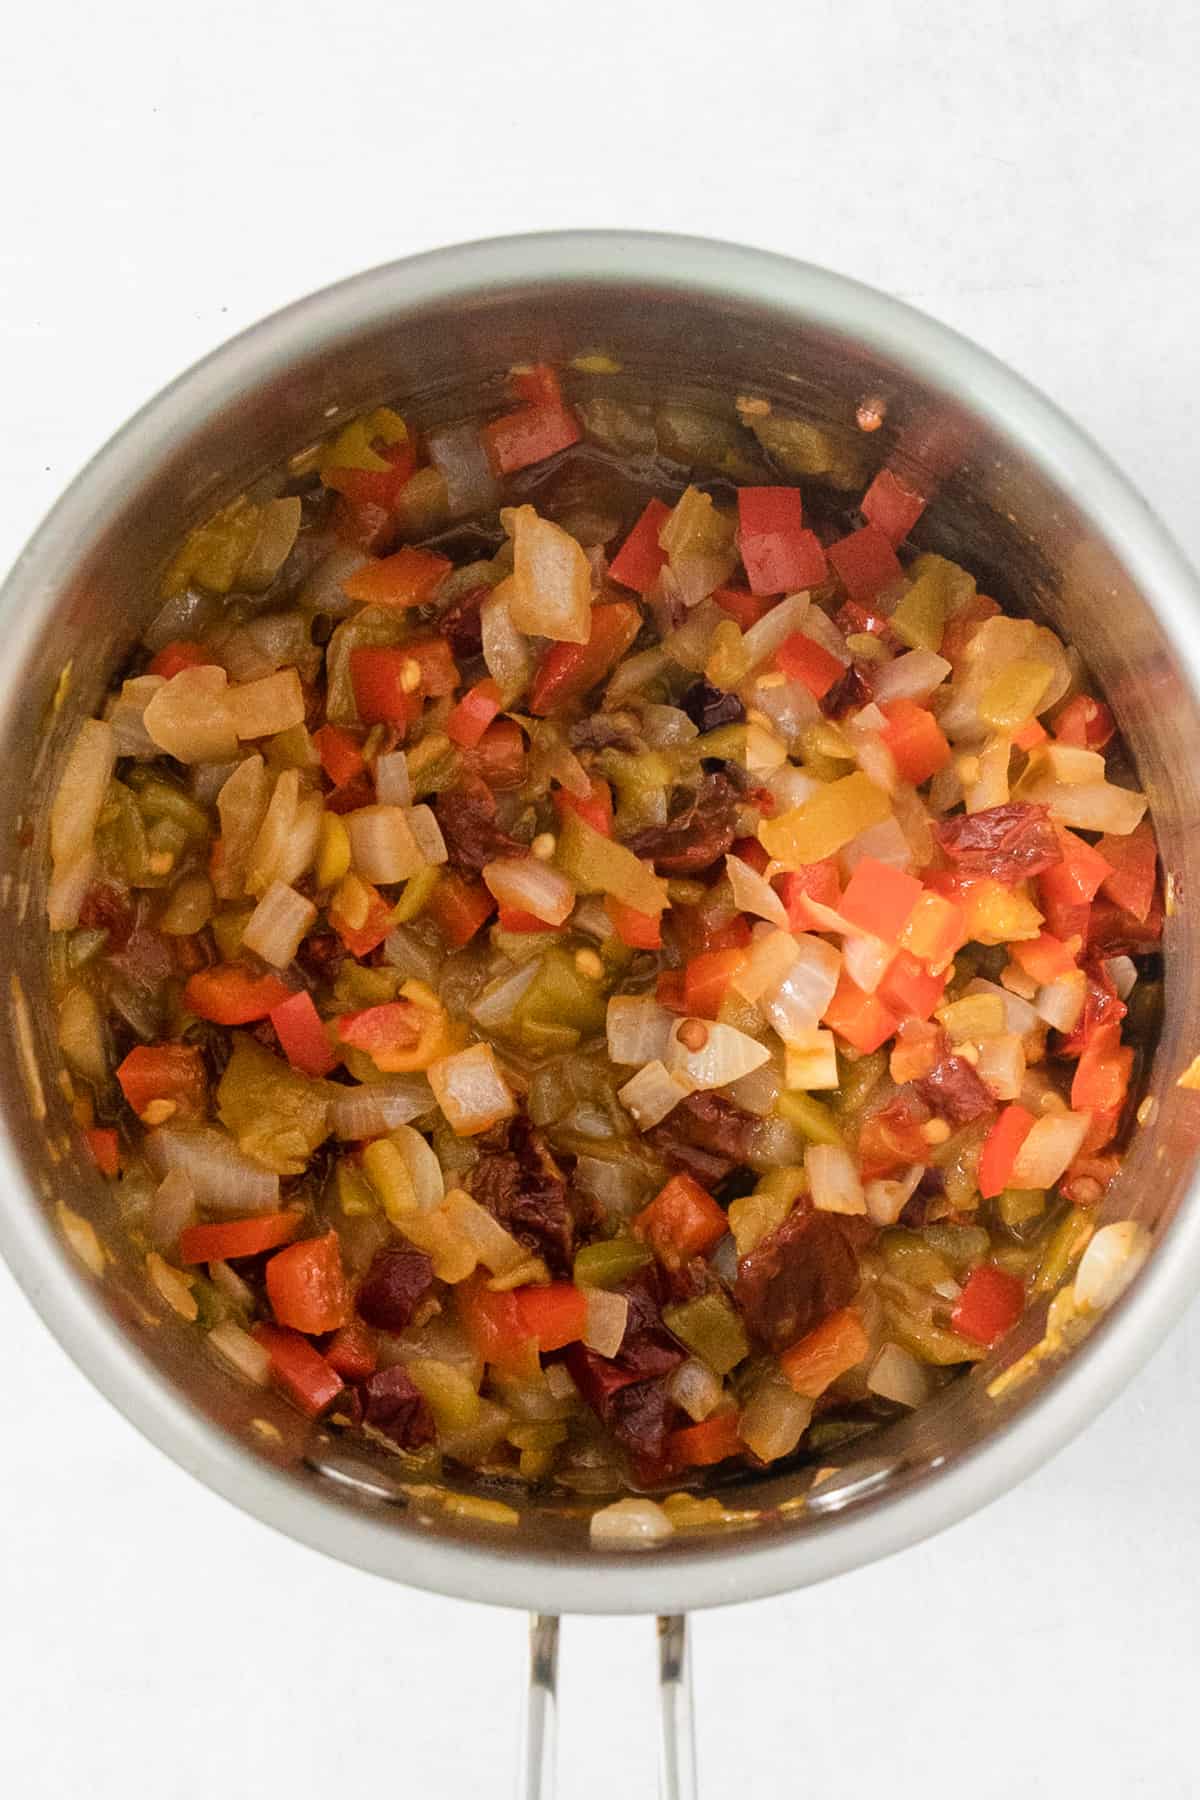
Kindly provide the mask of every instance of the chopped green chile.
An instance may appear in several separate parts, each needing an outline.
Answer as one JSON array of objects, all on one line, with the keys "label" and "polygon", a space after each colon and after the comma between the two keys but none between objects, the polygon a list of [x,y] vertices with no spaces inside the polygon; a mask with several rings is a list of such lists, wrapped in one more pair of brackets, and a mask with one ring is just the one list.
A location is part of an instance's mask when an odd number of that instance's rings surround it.
[{"label": "chopped green chile", "polygon": [[[63,1089],[130,1243],[232,1374],[272,1382],[327,1430],[363,1435],[418,1482],[463,1468],[591,1505],[633,1488],[680,1494],[717,1462],[821,1461],[983,1360],[995,1323],[979,1295],[1069,1296],[1161,1018],[1160,898],[1142,833],[1120,858],[1121,827],[1143,814],[1120,740],[1087,742],[1084,667],[1049,630],[979,594],[972,571],[906,541],[916,503],[865,430],[817,423],[758,399],[613,389],[604,357],[514,369],[491,418],[412,427],[400,405],[353,418],[190,532],[137,612],[151,622],[100,712],[69,741],[50,818],[49,969]],[[1086,997],[1069,1034],[1024,1000],[1067,976]],[[873,1390],[868,1375],[886,1352],[912,1379]],[[1079,820],[1104,817],[1106,878]],[[771,570],[826,573],[771,594]]]}]

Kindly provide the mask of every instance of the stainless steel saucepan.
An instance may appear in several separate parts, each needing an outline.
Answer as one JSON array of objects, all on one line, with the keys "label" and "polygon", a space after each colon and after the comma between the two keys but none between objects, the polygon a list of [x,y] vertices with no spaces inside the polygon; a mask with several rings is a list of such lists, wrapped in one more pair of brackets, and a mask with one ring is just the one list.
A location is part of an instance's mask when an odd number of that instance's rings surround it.
[{"label": "stainless steel saucepan", "polygon": [[[0,1248],[46,1323],[104,1394],[180,1465],[262,1520],[352,1565],[435,1591],[535,1611],[533,1728],[523,1792],[537,1794],[547,1755],[538,1727],[553,1679],[555,1619],[564,1612],[659,1613],[668,1726],[682,1720],[685,1611],[772,1594],[840,1573],[913,1543],[985,1504],[1050,1456],[1101,1409],[1146,1358],[1190,1298],[1200,1275],[1200,1199],[1194,1187],[1200,1096],[1175,1084],[1199,1046],[1200,964],[1190,896],[1200,889],[1200,599],[1195,578],[1159,524],[1100,451],[1020,379],[955,334],[886,297],[822,270],[746,249],[671,236],[571,233],[484,242],[435,252],[363,274],[290,307],[230,342],[159,395],[107,445],[67,491],[21,556],[3,591],[4,673],[0,692],[2,979],[10,1026],[0,1041]],[[838,1457],[835,1472],[745,1475],[725,1494],[742,1521],[691,1530],[637,1554],[591,1547],[586,1508],[539,1496],[520,1503],[518,1524],[492,1524],[459,1499],[408,1488],[393,1463],[317,1438],[280,1399],[242,1387],[203,1353],[124,1252],[104,1185],[83,1159],[55,1073],[54,1027],[46,997],[43,869],[49,797],[57,755],[154,608],[159,571],[182,532],[279,459],[329,432],[335,421],[388,400],[425,427],[498,401],[509,365],[600,350],[621,369],[579,377],[612,394],[668,393],[727,413],[735,395],[769,398],[776,410],[818,422],[851,459],[897,457],[936,496],[916,535],[979,572],[985,586],[1037,610],[1084,653],[1132,748],[1152,806],[1168,879],[1166,1018],[1150,1084],[1155,1103],[1104,1211],[1145,1222],[1155,1248],[1132,1288],[1090,1336],[997,1401],[986,1392],[1012,1343],[912,1418]],[[688,1744],[668,1729],[663,1778],[667,1793],[685,1791]],[[885,421],[868,439],[855,420],[862,407]],[[1041,1335],[1036,1317],[1021,1325],[1019,1349]]]}]

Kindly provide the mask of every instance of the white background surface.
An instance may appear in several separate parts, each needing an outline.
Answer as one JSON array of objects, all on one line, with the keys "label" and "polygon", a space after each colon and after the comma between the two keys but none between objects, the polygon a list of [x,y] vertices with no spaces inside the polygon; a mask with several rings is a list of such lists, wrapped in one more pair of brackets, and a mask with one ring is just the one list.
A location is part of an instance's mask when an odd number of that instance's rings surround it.
[{"label": "white background surface", "polygon": [[[0,81],[1,564],[82,461],[150,392],[234,330],[316,285],[392,256],[490,232],[585,224],[670,228],[741,239],[828,264],[896,292],[974,336],[1037,382],[1113,451],[1194,555],[1199,555],[1196,312],[1200,270],[1195,93],[1200,15],[1182,0],[1016,0],[1011,6],[738,0],[607,4],[302,4],[117,0],[89,8],[44,0],[9,17]],[[150,1449],[86,1386],[0,1270],[6,1401],[0,1500],[0,1792],[14,1800],[380,1795],[461,1796],[509,1788],[524,1620],[393,1588],[287,1543],[207,1494]],[[704,1797],[781,1794],[1008,1797],[1015,1793],[1168,1799],[1200,1792],[1195,1753],[1199,1315],[1195,1313],[1091,1432],[1010,1498],[905,1557],[805,1594],[699,1617],[695,1629]],[[565,1800],[653,1793],[650,1623],[577,1621],[565,1628]]]}]

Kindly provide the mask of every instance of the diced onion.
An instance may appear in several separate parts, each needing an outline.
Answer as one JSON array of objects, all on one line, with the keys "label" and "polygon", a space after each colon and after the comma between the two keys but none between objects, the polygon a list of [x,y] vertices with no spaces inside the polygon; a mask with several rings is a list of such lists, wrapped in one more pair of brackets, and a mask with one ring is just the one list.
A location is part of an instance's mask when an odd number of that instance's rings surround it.
[{"label": "diced onion", "polygon": [[434,1105],[433,1093],[424,1075],[391,1075],[380,1080],[353,1087],[335,1086],[329,1110],[329,1119],[334,1134],[341,1139],[359,1141],[387,1134],[430,1111]]},{"label": "diced onion", "polygon": [[199,1309],[197,1299],[192,1291],[195,1277],[184,1273],[167,1262],[156,1252],[151,1251],[145,1258],[146,1273],[161,1297],[176,1313],[189,1322],[197,1319]]},{"label": "diced onion", "polygon": [[1146,1227],[1133,1219],[1106,1224],[1096,1232],[1084,1251],[1073,1284],[1074,1299],[1081,1309],[1089,1312],[1100,1311],[1112,1305],[1126,1289],[1145,1263],[1151,1247],[1151,1239]]},{"label": "diced onion", "polygon": [[670,748],[690,741],[698,735],[698,728],[685,712],[676,707],[645,702],[639,710],[643,737],[651,748]]},{"label": "diced onion", "polygon": [[[809,597],[807,593],[798,593],[781,600],[743,634],[742,647],[747,660],[747,670],[752,673],[773,657],[788,637],[802,628],[809,610]],[[842,644],[841,655],[846,655]]]},{"label": "diced onion", "polygon": [[52,930],[70,929],[78,924],[80,911],[95,872],[96,856],[94,849],[87,847],[73,861],[57,865],[48,884],[46,901],[48,922]]},{"label": "diced onion", "polygon": [[1012,749],[1011,740],[1006,736],[990,737],[974,754],[973,760],[976,772],[969,780],[960,763],[964,806],[968,814],[984,811],[1007,803],[1010,797],[1009,772]]},{"label": "diced onion", "polygon": [[587,1348],[604,1357],[611,1358],[616,1356],[621,1347],[628,1319],[629,1301],[625,1294],[598,1288],[588,1288],[586,1292],[587,1315],[583,1341]]},{"label": "diced onion", "polygon": [[1038,1016],[1047,1024],[1061,1032],[1072,1032],[1081,1017],[1086,999],[1087,979],[1082,970],[1071,970],[1039,988],[1033,1004]]},{"label": "diced onion", "polygon": [[789,762],[770,774],[765,784],[774,799],[778,811],[785,812],[801,806],[824,786],[817,778]]},{"label": "diced onion", "polygon": [[174,1168],[183,1171],[190,1180],[198,1203],[210,1210],[229,1215],[276,1210],[279,1202],[279,1176],[242,1152],[227,1132],[214,1126],[176,1127],[162,1126],[148,1134],[145,1141],[146,1157],[153,1171],[161,1177]]},{"label": "diced onion", "polygon": [[882,705],[899,699],[926,700],[952,672],[952,665],[944,658],[928,650],[917,649],[906,652],[875,670],[871,681],[876,702]]},{"label": "diced onion", "polygon": [[260,896],[274,880],[293,884],[305,871],[315,855],[323,809],[319,795],[302,794],[299,770],[284,769],[278,777],[259,830],[248,855],[244,885],[247,892]]},{"label": "diced onion", "polygon": [[511,1090],[498,1068],[491,1046],[475,1043],[464,1050],[434,1062],[428,1072],[434,1095],[447,1121],[458,1137],[476,1135],[515,1113],[517,1109]]},{"label": "diced onion", "polygon": [[626,1157],[619,1161],[597,1156],[582,1155],[577,1160],[574,1171],[574,1185],[595,1203],[606,1226],[611,1229],[627,1222],[646,1196],[647,1180],[639,1166]]},{"label": "diced onion", "polygon": [[661,1061],[653,1060],[618,1090],[617,1098],[631,1115],[641,1131],[646,1131],[661,1121],[692,1090],[691,1086],[670,1073]]},{"label": "diced onion", "polygon": [[1106,959],[1103,967],[1121,999],[1127,999],[1136,984],[1138,978],[1136,965],[1128,955],[1121,955]]},{"label": "diced onion", "polygon": [[866,1378],[867,1387],[882,1398],[912,1408],[919,1406],[928,1398],[930,1387],[929,1372],[906,1350],[894,1343],[886,1343],[872,1364]]},{"label": "diced onion", "polygon": [[271,792],[270,778],[262,757],[256,753],[237,764],[219,790],[216,803],[221,826],[222,853],[211,871],[215,891],[221,898],[236,898],[243,893],[247,862],[264,821]]},{"label": "diced onion", "polygon": [[994,1098],[1003,1101],[1017,1100],[1022,1090],[1026,1069],[1026,1059],[1023,1039],[1010,1031],[978,1041],[977,1047],[978,1057],[976,1072]]},{"label": "diced onion", "polygon": [[633,695],[663,672],[671,658],[663,647],[656,646],[625,658],[618,665],[606,689],[605,706],[609,707]]},{"label": "diced onion", "polygon": [[426,860],[416,840],[405,809],[391,805],[376,805],[355,810],[342,816],[350,838],[352,866],[365,881],[388,884],[406,880],[426,866]]},{"label": "diced onion", "polygon": [[[692,610],[683,625],[663,638],[663,649],[670,660],[698,675],[702,672],[708,659],[712,638],[716,628],[727,616],[714,601],[704,600]],[[615,680],[609,687],[610,696],[615,692]]]},{"label": "diced onion", "polygon": [[786,1046],[785,1059],[785,1083],[788,1089],[805,1091],[836,1090],[839,1086],[839,1076],[834,1035],[831,1031],[818,1029],[803,1037],[793,1037]]},{"label": "diced onion", "polygon": [[698,1423],[709,1417],[723,1397],[723,1382],[708,1365],[696,1358],[689,1358],[676,1369],[668,1381],[668,1392],[671,1398],[693,1421]]},{"label": "diced onion", "polygon": [[490,1212],[464,1190],[455,1188],[446,1197],[445,1210],[452,1224],[471,1245],[478,1260],[493,1274],[503,1274],[528,1260],[529,1252]]},{"label": "diced onion", "polygon": [[445,1194],[445,1185],[442,1166],[437,1154],[421,1132],[406,1123],[394,1128],[389,1134],[389,1142],[394,1145],[406,1167],[418,1212],[428,1213],[440,1206]]},{"label": "diced onion", "polygon": [[832,619],[818,606],[812,605],[807,611],[800,627],[801,632],[819,645],[844,666],[848,666],[851,660],[842,632]]},{"label": "diced onion", "polygon": [[899,783],[895,761],[890,750],[877,732],[866,730],[850,734],[857,765],[877,787],[890,795]]},{"label": "diced onion", "polygon": [[99,1087],[106,1082],[109,1074],[109,1060],[107,1031],[98,1000],[89,988],[77,984],[66,991],[59,1005],[57,1023],[57,1040],[64,1057],[71,1068]]},{"label": "diced onion", "polygon": [[175,1252],[181,1232],[194,1221],[196,1213],[196,1197],[191,1179],[182,1168],[169,1169],[156,1188],[148,1210],[147,1225],[150,1238],[156,1249],[168,1255]]},{"label": "diced onion", "polygon": [[226,697],[227,709],[238,739],[253,739],[271,736],[303,723],[306,711],[305,701],[297,669],[289,666],[258,680],[229,688]]},{"label": "diced onion", "polygon": [[761,1381],[742,1412],[738,1424],[739,1435],[747,1448],[764,1462],[770,1462],[794,1452],[811,1421],[815,1404],[813,1400],[800,1395],[779,1375]]},{"label": "diced onion", "polygon": [[298,596],[299,604],[312,613],[323,613],[331,617],[341,617],[350,611],[353,604],[344,592],[342,582],[354,571],[362,566],[363,560],[361,549],[347,545],[338,545],[314,567]]},{"label": "diced onion", "polygon": [[535,856],[497,859],[482,869],[484,883],[502,907],[524,911],[552,926],[564,924],[574,905],[576,896],[574,885],[557,869]]},{"label": "diced onion", "polygon": [[1027,1001],[1003,987],[976,977],[968,985],[965,991],[967,996],[983,993],[998,995],[1003,1004],[1005,1029],[1022,1037],[1037,1029],[1040,1023],[1037,1012]]},{"label": "diced onion", "polygon": [[740,857],[730,853],[726,856],[725,868],[738,910],[749,912],[783,928],[787,927],[787,912],[780,897],[766,880]]},{"label": "diced onion", "polygon": [[912,1165],[901,1177],[872,1179],[865,1184],[864,1194],[867,1215],[874,1225],[883,1226],[895,1224],[900,1217],[905,1206],[919,1184],[924,1172],[923,1165]]},{"label": "diced onion", "polygon": [[146,732],[159,749],[185,763],[230,761],[237,755],[238,739],[228,701],[228,684],[225,670],[212,664],[181,669],[150,698],[143,715]]},{"label": "diced onion", "polygon": [[787,931],[776,930],[768,926],[756,932],[749,949],[732,974],[730,984],[746,1001],[757,1002],[765,994],[772,994],[778,991],[796,960],[798,952],[795,941]]},{"label": "diced onion", "polygon": [[[95,829],[116,761],[117,747],[113,726],[103,721],[89,718],[81,726],[64,765],[51,808],[49,835],[49,847],[56,878],[91,851]],[[60,923],[73,925],[78,921],[74,918]],[[51,920],[57,930],[61,924]]]},{"label": "diced onion", "polygon": [[374,763],[374,779],[376,798],[380,804],[393,805],[407,808],[412,806],[412,791],[406,753],[402,750],[395,750],[379,756]]},{"label": "diced onion", "polygon": [[819,1210],[849,1215],[866,1213],[865,1195],[855,1162],[848,1151],[841,1145],[810,1144],[805,1153],[804,1163],[809,1179],[813,1206]]},{"label": "diced onion", "polygon": [[237,1372],[256,1385],[265,1387],[269,1383],[271,1366],[269,1353],[255,1339],[232,1321],[226,1319],[214,1326],[207,1335],[207,1342],[211,1349]]},{"label": "diced onion", "polygon": [[675,1016],[662,1006],[651,996],[615,996],[608,1001],[606,1020],[608,1056],[614,1064],[640,1066],[665,1057]]},{"label": "diced onion", "polygon": [[498,684],[504,706],[510,705],[525,689],[533,673],[533,660],[526,638],[514,623],[509,603],[510,581],[506,581],[482,602],[480,612],[483,656],[489,674]]},{"label": "diced onion", "polygon": [[789,742],[799,737],[807,727],[817,722],[821,716],[818,702],[803,681],[784,679],[777,673],[749,677],[741,684],[740,695],[747,707],[752,707],[764,715],[778,734]]},{"label": "diced onion", "polygon": [[447,847],[436,816],[432,808],[426,805],[419,805],[407,809],[406,815],[410,830],[425,863],[431,866],[440,866],[448,860]]},{"label": "diced onion", "polygon": [[728,1098],[736,1105],[762,1119],[772,1112],[783,1085],[781,1072],[774,1060],[770,1060],[737,1081],[728,1085],[726,1092]]},{"label": "diced onion", "polygon": [[[912,869],[916,860],[911,840],[900,818],[893,815],[866,829],[842,849],[839,855],[845,874],[850,875],[860,862],[868,858],[907,871]],[[893,801],[899,799],[899,789],[893,795]]]},{"label": "diced onion", "polygon": [[1049,1189],[1058,1181],[1081,1148],[1091,1122],[1091,1113],[1064,1112],[1038,1118],[1017,1153],[1009,1185],[1024,1189]]},{"label": "diced onion", "polygon": [[493,476],[475,424],[465,424],[440,428],[427,435],[427,447],[430,461],[440,472],[445,482],[448,510],[452,518],[466,518],[484,515],[495,508],[500,490]]},{"label": "diced onion", "polygon": [[673,1535],[674,1527],[669,1517],[655,1501],[642,1498],[626,1498],[593,1512],[590,1524],[590,1538],[596,1544],[623,1550],[651,1547]]},{"label": "diced onion", "polygon": [[865,933],[846,937],[843,950],[844,966],[851,980],[865,993],[874,993],[895,956],[895,946]]},{"label": "diced onion", "polygon": [[[686,1080],[693,1088],[716,1089],[741,1078],[768,1060],[769,1052],[764,1044],[731,1026],[706,1020],[680,1020],[673,1026],[668,1051],[667,1066],[671,1073]],[[688,1032],[689,1027],[703,1030],[705,1040],[699,1049],[690,1049],[680,1034]]]},{"label": "diced onion", "polygon": [[145,646],[153,653],[157,653],[169,643],[181,639],[194,640],[203,635],[214,611],[220,603],[215,597],[193,589],[187,589],[180,593],[171,595],[163,604],[142,634]]},{"label": "diced onion", "polygon": [[784,978],[774,990],[763,995],[760,1004],[770,1022],[784,1042],[802,1038],[816,1029],[835,992],[841,971],[842,957],[836,947],[813,935],[800,933],[794,940],[797,954]]},{"label": "diced onion", "polygon": [[268,887],[245,926],[242,939],[243,945],[277,968],[284,968],[293,960],[306,934],[316,919],[318,909],[293,888],[276,880]]},{"label": "diced onion", "polygon": [[512,537],[514,563],[509,604],[513,624],[520,631],[571,643],[586,644],[591,626],[591,570],[583,549],[568,533],[548,519],[541,518],[530,504],[502,513],[502,521]]},{"label": "diced onion", "polygon": [[488,985],[468,1010],[472,1019],[486,1032],[503,1027],[511,1022],[519,1002],[538,974],[539,964],[535,958]]},{"label": "diced onion", "polygon": [[395,928],[385,940],[382,950],[383,961],[389,966],[400,969],[405,975],[431,983],[436,981],[444,960],[442,952],[419,937],[408,927],[403,925]]},{"label": "diced onion", "polygon": [[143,760],[151,759],[160,753],[146,730],[144,720],[145,709],[151,698],[165,683],[165,678],[158,675],[144,675],[124,681],[120,693],[109,701],[105,711],[105,719],[114,731],[117,754]]}]

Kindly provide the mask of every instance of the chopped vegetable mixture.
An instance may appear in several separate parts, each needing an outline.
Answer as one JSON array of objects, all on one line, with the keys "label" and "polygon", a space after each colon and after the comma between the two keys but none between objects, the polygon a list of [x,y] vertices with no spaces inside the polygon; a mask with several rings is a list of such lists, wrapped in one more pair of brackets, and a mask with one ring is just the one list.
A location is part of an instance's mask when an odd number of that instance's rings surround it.
[{"label": "chopped vegetable mixture", "polygon": [[[492,421],[418,433],[386,406],[358,419],[188,535],[164,576],[161,605],[125,678],[69,748],[52,813],[49,906],[58,1033],[78,1119],[157,1289],[245,1382],[276,1385],[298,1408],[436,1472],[443,1457],[490,1474],[597,1496],[828,1449],[916,1405],[981,1357],[1078,1266],[1119,1157],[1138,1060],[1153,1034],[1163,911],[1152,830],[1107,708],[1056,634],[978,591],[972,572],[908,543],[928,501],[891,465],[864,482],[861,450],[757,401],[738,416],[564,394],[555,370],[514,370],[509,408]],[[1113,1239],[1088,1291],[1115,1292]]]}]

